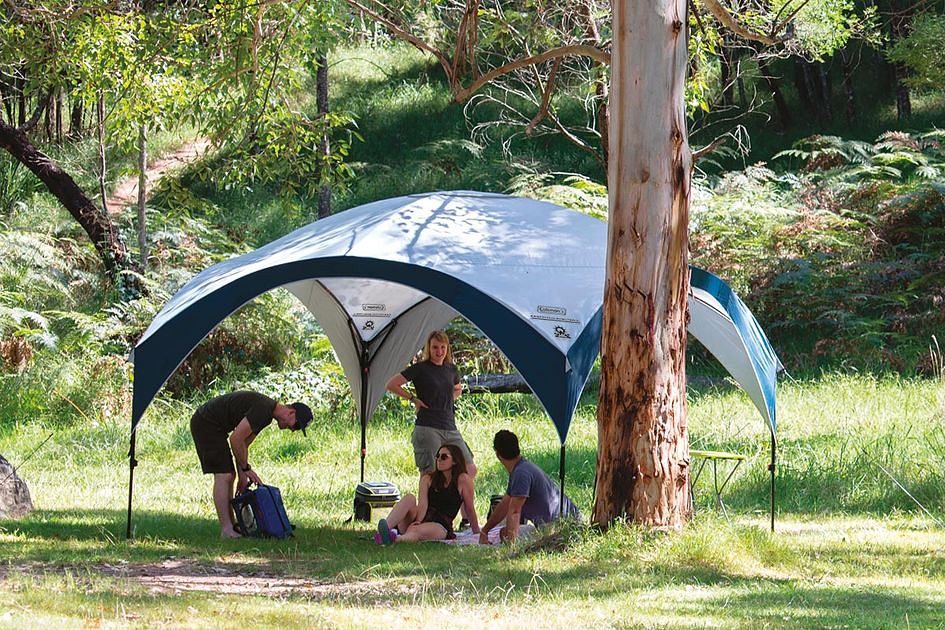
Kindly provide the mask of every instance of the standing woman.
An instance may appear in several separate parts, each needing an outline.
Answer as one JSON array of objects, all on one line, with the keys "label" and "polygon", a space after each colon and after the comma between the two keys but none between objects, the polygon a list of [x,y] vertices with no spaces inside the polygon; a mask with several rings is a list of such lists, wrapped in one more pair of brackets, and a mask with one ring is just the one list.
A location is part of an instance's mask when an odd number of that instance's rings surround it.
[{"label": "standing woman", "polygon": [[[434,472],[435,466],[434,458],[442,445],[450,444],[458,447],[462,452],[466,466],[466,473],[473,479],[477,473],[472,454],[455,424],[454,402],[462,393],[458,370],[454,365],[448,337],[443,330],[431,332],[426,341],[421,360],[390,379],[386,386],[387,390],[411,402],[416,409],[416,424],[411,438],[414,450],[415,462],[421,474]],[[408,392],[403,386],[411,382],[416,393]],[[464,508],[464,517],[469,518]]]},{"label": "standing woman", "polygon": [[453,523],[462,505],[466,509],[471,523],[471,529],[474,534],[480,531],[474,505],[473,479],[467,474],[465,460],[461,449],[454,444],[441,446],[436,455],[436,470],[421,477],[418,495],[419,500],[409,493],[394,506],[386,519],[380,519],[375,540],[378,544],[386,544],[451,539],[455,538]]}]

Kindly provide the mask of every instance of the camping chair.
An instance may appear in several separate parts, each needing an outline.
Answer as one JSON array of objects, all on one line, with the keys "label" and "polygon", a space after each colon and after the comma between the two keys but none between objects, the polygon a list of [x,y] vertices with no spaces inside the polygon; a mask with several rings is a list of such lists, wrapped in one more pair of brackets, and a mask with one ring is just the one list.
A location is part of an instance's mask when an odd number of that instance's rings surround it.
[{"label": "camping chair", "polygon": [[[690,497],[691,507],[694,513],[694,502],[693,498],[694,488],[707,463],[711,466],[716,504],[722,513],[727,516],[727,512],[722,497],[722,493],[742,463],[748,459],[749,455],[723,451],[689,449],[690,457],[697,457],[701,459],[699,465],[690,478]],[[721,462],[723,467],[730,465],[731,467],[721,483],[719,483],[719,466]]]}]

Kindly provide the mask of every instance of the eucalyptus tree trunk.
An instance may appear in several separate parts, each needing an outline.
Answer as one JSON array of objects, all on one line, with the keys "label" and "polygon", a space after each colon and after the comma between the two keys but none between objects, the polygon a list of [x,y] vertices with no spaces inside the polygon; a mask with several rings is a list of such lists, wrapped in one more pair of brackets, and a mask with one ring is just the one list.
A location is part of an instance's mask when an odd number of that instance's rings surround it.
[{"label": "eucalyptus tree trunk", "polygon": [[604,300],[601,383],[598,411],[598,449],[596,495],[592,521],[604,527],[624,513],[635,522],[658,528],[681,528],[690,515],[688,442],[685,393],[685,364],[688,279],[688,217],[691,165],[683,98],[687,55],[686,40],[687,0],[653,0],[646,2],[614,2],[610,133],[608,250]]}]

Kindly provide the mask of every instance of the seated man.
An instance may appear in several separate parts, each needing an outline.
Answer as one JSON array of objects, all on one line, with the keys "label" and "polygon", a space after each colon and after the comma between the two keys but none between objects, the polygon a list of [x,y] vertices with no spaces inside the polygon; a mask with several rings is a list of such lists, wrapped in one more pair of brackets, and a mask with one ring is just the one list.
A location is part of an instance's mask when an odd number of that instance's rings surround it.
[{"label": "seated man", "polygon": [[[516,540],[520,524],[530,521],[537,526],[554,520],[561,516],[560,503],[560,489],[541,468],[521,456],[518,437],[509,430],[501,430],[495,434],[493,444],[496,456],[509,473],[509,481],[505,495],[480,531],[480,544],[489,544],[488,532],[504,520],[506,525],[500,532],[500,540],[508,542]],[[580,512],[566,495],[564,501],[563,516],[580,519]]]}]

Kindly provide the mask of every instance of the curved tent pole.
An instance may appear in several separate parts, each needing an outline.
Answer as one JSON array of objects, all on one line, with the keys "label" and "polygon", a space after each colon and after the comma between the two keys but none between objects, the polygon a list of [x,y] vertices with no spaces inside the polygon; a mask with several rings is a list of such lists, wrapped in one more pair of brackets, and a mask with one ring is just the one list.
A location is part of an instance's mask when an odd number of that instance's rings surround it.
[{"label": "curved tent pole", "polygon": [[358,412],[361,436],[360,445],[360,482],[364,481],[365,464],[366,454],[366,433],[367,383],[370,371],[370,360],[367,348],[363,344],[356,330],[354,322],[349,318],[348,323],[353,342],[360,350],[358,356],[360,365],[361,379],[360,394],[358,404]]},{"label": "curved tent pole", "polygon": [[361,364],[361,375],[362,381],[360,389],[359,413],[360,417],[361,433],[360,466],[360,481],[364,483],[365,475],[366,449],[366,427],[368,420],[368,394],[367,387],[369,379],[372,360],[380,350],[389,337],[390,333],[397,325],[396,319],[387,327],[376,348],[371,351],[370,347],[363,344],[360,339],[360,335],[356,331],[356,327],[353,321],[349,319],[349,325],[357,344],[361,346],[362,350],[359,356],[359,360]]},{"label": "curved tent pole", "polygon": [[[349,277],[352,264],[359,263],[361,277],[402,283],[405,274],[411,276],[410,286],[433,297],[445,296],[444,302],[477,326],[498,346],[507,348],[506,353],[524,376],[570,360],[573,369],[562,373],[560,381],[540,380],[529,384],[552,418],[563,417],[573,410],[579,386],[585,382],[593,360],[592,352],[575,353],[574,358],[563,357],[554,345],[531,327],[528,321],[511,312],[500,300],[442,272],[416,265],[365,258],[333,257],[312,261],[296,261],[259,271],[218,288],[208,304],[206,296],[193,305],[175,314],[173,327],[162,325],[136,346],[135,381],[133,404],[133,427],[137,424],[157,390],[184,359],[177,356],[194,346],[229,313],[266,290],[318,273],[321,277]],[[599,311],[578,339],[586,337],[588,346],[595,338],[601,316]],[[143,362],[158,363],[145,374],[139,368]],[[180,352],[170,353],[166,350],[172,342],[181,348]]]},{"label": "curved tent pole", "polygon": [[132,539],[132,528],[131,524],[132,512],[133,479],[134,475],[134,470],[138,463],[135,458],[136,440],[136,430],[131,431],[129,454],[129,474],[128,493],[127,516],[126,539]]}]

